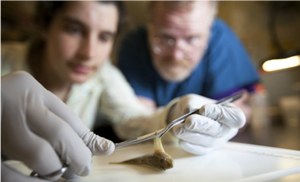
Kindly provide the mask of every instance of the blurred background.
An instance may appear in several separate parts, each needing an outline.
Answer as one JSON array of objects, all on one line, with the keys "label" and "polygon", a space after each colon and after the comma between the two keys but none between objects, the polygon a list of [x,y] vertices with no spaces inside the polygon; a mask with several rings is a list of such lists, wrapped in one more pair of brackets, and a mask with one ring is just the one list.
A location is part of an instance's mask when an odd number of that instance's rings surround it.
[{"label": "blurred background", "polygon": [[[284,148],[298,150],[300,150],[300,66],[276,71],[268,72],[262,70],[262,64],[265,60],[287,57],[293,55],[299,55],[300,47],[300,2],[296,1],[220,1],[219,6],[218,17],[222,19],[232,28],[243,43],[253,61],[261,76],[262,86],[258,94],[255,95],[252,101],[253,111],[252,122],[250,126],[233,139],[233,141]],[[36,2],[32,1],[1,1],[1,44],[12,41],[27,41],[34,33],[34,27],[33,16]],[[147,18],[146,14],[148,1],[124,1],[128,16],[126,25],[122,31],[124,32],[138,25],[145,23]],[[112,59],[114,62],[114,54],[112,54]]]}]

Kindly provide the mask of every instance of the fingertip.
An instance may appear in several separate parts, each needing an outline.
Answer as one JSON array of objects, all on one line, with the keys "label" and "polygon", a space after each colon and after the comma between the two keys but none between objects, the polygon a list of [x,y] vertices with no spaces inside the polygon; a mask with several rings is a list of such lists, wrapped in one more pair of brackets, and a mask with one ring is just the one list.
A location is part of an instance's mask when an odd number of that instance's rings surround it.
[{"label": "fingertip", "polygon": [[245,125],[246,121],[246,117],[243,111],[238,107],[231,103],[230,103],[225,106],[223,106],[216,104],[207,104],[200,108],[199,113],[204,116],[208,117],[212,119],[220,122],[234,128],[241,128]]},{"label": "fingertip", "polygon": [[231,118],[231,121],[233,122],[228,123],[229,125],[230,126],[234,128],[242,128],[246,123],[246,117],[242,109],[241,109],[233,104],[232,104],[227,107],[229,108],[226,108],[226,112],[222,112],[227,116],[224,118]]},{"label": "fingertip", "polygon": [[105,139],[103,139],[97,147],[97,151],[96,155],[106,156],[109,155],[113,153],[115,149],[115,145],[112,141]]},{"label": "fingertip", "polygon": [[[80,159],[76,158],[81,161],[77,161],[77,163],[75,163],[75,160],[73,164],[75,166],[70,166],[70,168],[66,171],[70,173],[66,173],[69,175],[69,178],[76,178],[76,175],[82,176],[86,176],[89,175],[92,169],[92,156],[90,151],[88,149],[89,153],[90,154],[82,154],[81,158]],[[73,169],[75,173],[73,177],[72,174],[72,173]],[[70,165],[72,165],[71,163]]]},{"label": "fingertip", "polygon": [[[63,178],[68,179],[75,179],[79,177],[69,168],[65,171],[67,172],[63,172],[65,173],[62,175]],[[81,175],[84,176],[84,175],[85,174]]]},{"label": "fingertip", "polygon": [[192,115],[185,120],[184,125],[185,129],[186,129],[190,131],[198,131],[200,130],[211,121],[211,119],[201,115],[197,114],[194,114]]},{"label": "fingertip", "polygon": [[87,162],[84,164],[81,165],[83,166],[79,168],[74,165],[70,164],[69,166],[62,176],[63,178],[70,179],[75,179],[79,177],[80,176],[88,176],[92,170],[92,157],[91,160]]},{"label": "fingertip", "polygon": [[204,116],[208,116],[212,113],[215,113],[213,112],[219,108],[215,108],[219,106],[215,104],[214,104],[206,104],[202,106],[199,110],[199,114]]},{"label": "fingertip", "polygon": [[239,119],[237,120],[241,122],[236,123],[236,127],[238,128],[242,128],[246,123],[246,116],[242,110],[238,108],[236,108],[240,110],[240,112],[238,116]]}]

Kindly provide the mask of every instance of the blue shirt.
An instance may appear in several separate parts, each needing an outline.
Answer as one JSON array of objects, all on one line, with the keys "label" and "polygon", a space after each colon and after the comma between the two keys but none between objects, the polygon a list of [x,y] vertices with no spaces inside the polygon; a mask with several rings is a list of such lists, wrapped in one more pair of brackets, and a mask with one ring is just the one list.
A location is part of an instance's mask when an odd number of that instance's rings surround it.
[{"label": "blue shirt", "polygon": [[155,101],[158,106],[164,106],[175,97],[179,97],[191,93],[197,94],[214,99],[219,99],[229,95],[237,91],[245,88],[252,92],[255,84],[259,82],[259,76],[252,62],[240,41],[234,33],[223,21],[216,19],[213,24],[211,31],[211,35],[207,49],[202,59],[196,68],[188,78],[180,82],[169,82],[162,79],[152,64],[147,39],[147,29],[144,27],[139,27],[125,35],[119,47],[117,65],[123,73],[137,95],[146,97]]}]

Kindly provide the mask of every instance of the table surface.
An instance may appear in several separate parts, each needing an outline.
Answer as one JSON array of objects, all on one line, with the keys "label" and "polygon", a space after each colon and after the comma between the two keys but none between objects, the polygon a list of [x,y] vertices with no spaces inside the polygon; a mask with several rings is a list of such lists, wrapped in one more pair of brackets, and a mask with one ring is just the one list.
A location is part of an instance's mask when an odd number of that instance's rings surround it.
[{"label": "table surface", "polygon": [[[165,151],[171,155],[174,161],[173,168],[165,171],[161,171],[147,166],[127,164],[110,164],[110,162],[117,162],[144,155],[153,152],[153,143],[148,143],[138,144],[118,149],[111,155],[103,157],[98,156],[93,158],[93,169],[90,175],[86,177],[82,177],[71,180],[60,179],[59,182],[116,182],[120,181],[125,182],[136,182],[134,181],[153,182],[162,181],[175,182],[203,181],[208,182],[213,181],[220,181],[224,182],[231,181],[235,181],[244,182],[249,181],[253,182],[264,181],[300,181],[300,152],[295,150],[290,150],[256,145],[233,142],[229,142],[222,147],[206,155],[198,156],[187,153],[177,146],[173,145],[164,145]],[[11,163],[16,169],[19,163]]]},{"label": "table surface", "polygon": [[231,140],[231,141],[250,144],[267,146],[287,149],[296,150],[300,151],[300,126],[296,127],[287,126],[283,124],[270,124],[270,125],[266,127],[256,128],[248,127]]}]

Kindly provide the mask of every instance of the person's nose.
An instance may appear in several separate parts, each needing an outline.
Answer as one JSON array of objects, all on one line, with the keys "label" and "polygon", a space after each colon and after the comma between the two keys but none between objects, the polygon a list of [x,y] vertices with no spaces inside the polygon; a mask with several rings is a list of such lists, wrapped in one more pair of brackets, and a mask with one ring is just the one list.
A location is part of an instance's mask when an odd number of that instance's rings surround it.
[{"label": "person's nose", "polygon": [[171,54],[172,58],[176,60],[180,60],[184,58],[185,56],[184,47],[183,49],[182,45],[180,41],[178,43],[177,41],[174,45],[172,51],[171,49]]},{"label": "person's nose", "polygon": [[80,48],[79,54],[81,58],[86,59],[90,59],[94,57],[96,55],[97,51],[97,43],[96,39],[91,36],[87,37],[86,39],[82,40],[82,42]]}]

